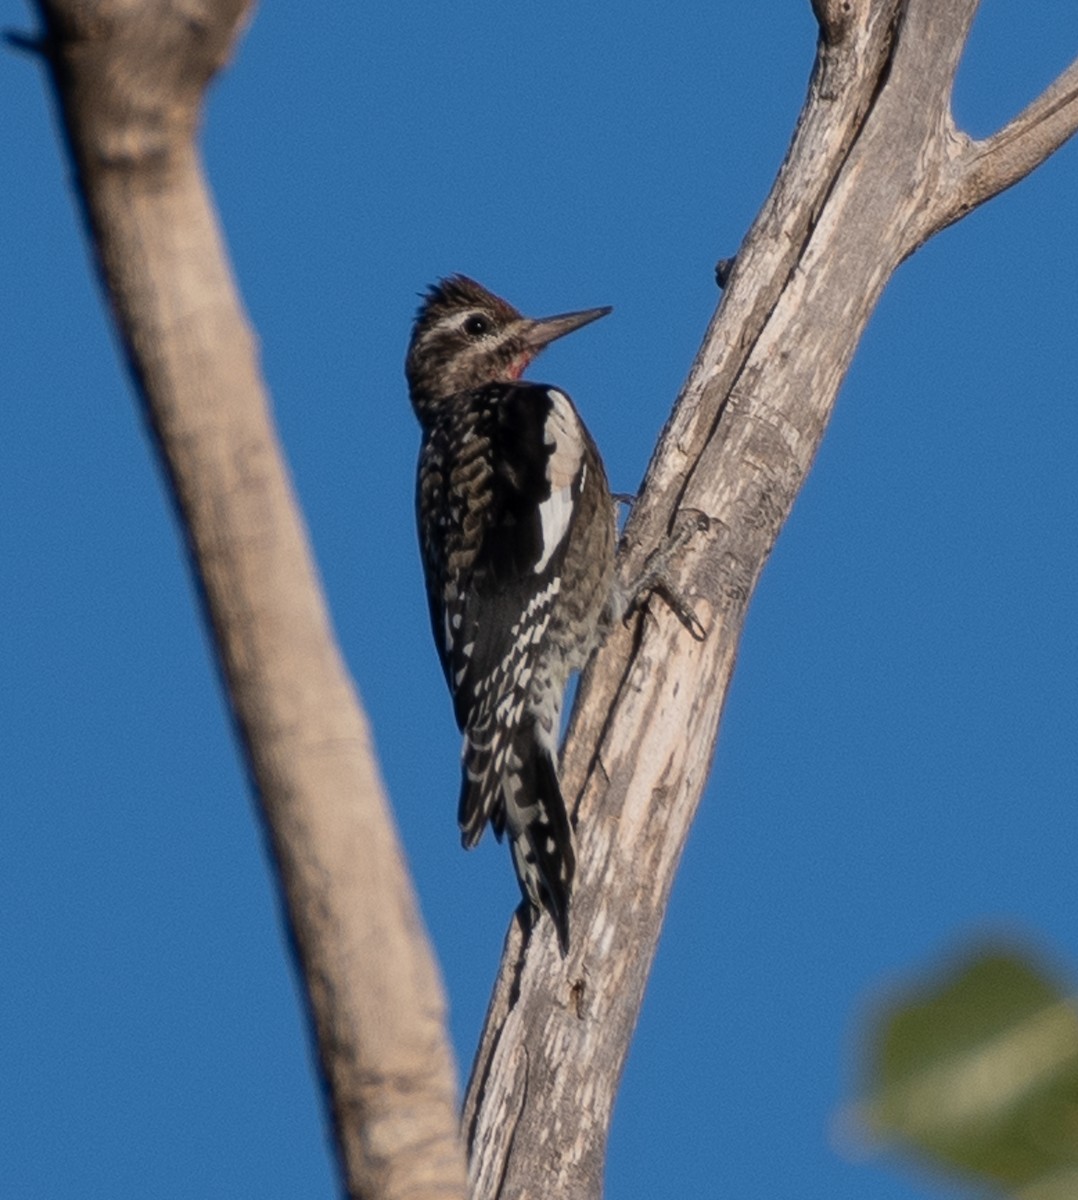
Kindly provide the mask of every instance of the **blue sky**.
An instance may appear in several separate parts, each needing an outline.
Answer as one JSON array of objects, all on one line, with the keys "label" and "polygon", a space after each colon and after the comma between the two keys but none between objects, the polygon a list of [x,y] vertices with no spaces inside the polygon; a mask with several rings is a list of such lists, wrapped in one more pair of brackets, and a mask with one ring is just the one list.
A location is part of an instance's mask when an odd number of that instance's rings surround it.
[{"label": "blue sky", "polygon": [[[1078,146],[1069,145],[1031,178],[939,237],[899,270],[862,341],[819,458],[754,598],[708,790],[681,871],[613,1124],[607,1198],[738,1195],[910,1200],[949,1193],[845,1145],[833,1115],[849,1093],[858,1020],[884,988],[988,929],[1026,936],[1078,979],[1073,879],[1078,842],[1078,412]],[[344,651],[362,692],[451,999],[453,1041],[466,1074],[517,890],[504,846],[461,852],[455,826],[458,739],[427,627],[411,508],[417,433],[400,371],[417,292],[438,275],[462,269],[534,314],[612,303],[615,315],[552,349],[531,372],[572,392],[603,450],[614,488],[633,491],[717,299],[711,265],[736,250],[783,157],[812,65],[815,31],[808,3],[554,4],[511,7],[468,0],[457,5],[368,3],[316,11],[264,4],[208,109],[206,157]],[[72,1197],[331,1197],[335,1192],[316,1088],[261,836],[239,766],[170,512],[87,262],[41,72],[11,51],[0,68],[4,137],[0,529],[4,576],[0,839],[0,1194],[26,1200]],[[958,120],[977,136],[996,129],[1078,54],[1078,10],[1071,0],[985,0],[957,86]],[[0,0],[0,25],[28,29],[26,7]]]}]

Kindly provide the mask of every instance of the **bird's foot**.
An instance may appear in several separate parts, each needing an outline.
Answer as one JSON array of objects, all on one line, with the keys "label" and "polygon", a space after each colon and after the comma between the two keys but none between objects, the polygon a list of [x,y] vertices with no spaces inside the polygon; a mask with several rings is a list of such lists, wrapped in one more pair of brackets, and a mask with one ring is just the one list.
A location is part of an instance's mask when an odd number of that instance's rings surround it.
[{"label": "bird's foot", "polygon": [[707,632],[692,608],[688,599],[675,583],[670,570],[671,563],[697,533],[706,532],[710,527],[710,518],[700,510],[684,509],[679,513],[675,528],[668,540],[649,555],[641,572],[625,591],[626,603],[622,618],[625,623],[652,594],[659,595],[694,639],[702,642],[707,638]]}]

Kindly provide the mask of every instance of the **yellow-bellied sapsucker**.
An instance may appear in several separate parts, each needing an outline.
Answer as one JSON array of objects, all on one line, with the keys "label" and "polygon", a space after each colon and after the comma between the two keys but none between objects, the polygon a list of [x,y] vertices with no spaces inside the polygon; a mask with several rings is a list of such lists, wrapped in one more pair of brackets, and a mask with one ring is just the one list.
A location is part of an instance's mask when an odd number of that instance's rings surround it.
[{"label": "yellow-bellied sapsucker", "polygon": [[417,495],[419,533],[433,632],[464,740],[458,820],[466,849],[477,844],[489,820],[499,840],[506,831],[523,896],[537,910],[544,906],[554,920],[563,954],[568,948],[570,895],[575,865],[572,828],[556,773],[563,693],[570,673],[583,667],[597,644],[612,601],[616,531],[614,506],[599,453],[567,394],[555,387],[518,380],[528,363],[550,342],[610,312],[602,308],[531,320],[469,278],[457,274],[429,289],[418,312],[405,365],[411,400],[422,429]]}]

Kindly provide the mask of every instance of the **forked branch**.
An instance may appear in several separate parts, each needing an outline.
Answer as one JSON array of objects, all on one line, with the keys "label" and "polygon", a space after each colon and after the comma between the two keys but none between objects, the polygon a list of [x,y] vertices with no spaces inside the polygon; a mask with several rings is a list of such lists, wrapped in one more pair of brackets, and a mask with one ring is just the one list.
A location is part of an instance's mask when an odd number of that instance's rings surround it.
[{"label": "forked branch", "polygon": [[[705,782],[748,599],[823,436],[838,389],[865,325],[893,269],[940,225],[940,204],[956,204],[949,168],[963,157],[950,117],[950,90],[976,5],[974,0],[815,0],[822,31],[809,92],[788,157],[767,202],[739,252],[727,289],[649,468],[644,491],[627,529],[625,554],[631,566],[667,536],[683,508],[708,516],[710,529],[688,547],[677,584],[691,596],[710,635],[700,647],[660,605],[632,630],[610,638],[583,683],[564,757],[566,795],[577,794],[580,833],[574,952],[563,963],[543,925],[529,941],[512,925],[464,1109],[474,1193],[479,1200],[527,1197],[562,1200],[599,1196],[610,1113],[677,863]],[[1026,173],[1073,132],[1071,72],[1030,110],[1015,139],[996,141],[991,178],[968,169],[977,203]]]},{"label": "forked branch", "polygon": [[1018,182],[1063,145],[1078,129],[1078,62],[1077,58],[1055,81],[1020,114],[995,134],[983,140],[960,139],[961,149],[950,165],[948,185],[941,193],[929,216],[929,234],[954,222],[979,205]]},{"label": "forked branch", "polygon": [[[599,1196],[610,1113],[678,860],[704,785],[747,603],[822,438],[837,391],[866,322],[895,266],[934,232],[1020,178],[1066,140],[1078,124],[1078,64],[996,136],[976,143],[954,130],[949,96],[976,0],[813,0],[822,30],[806,105],[774,189],[738,254],[725,294],[655,454],[626,536],[624,569],[633,571],[691,509],[707,514],[707,527],[686,547],[679,580],[709,633],[702,646],[660,604],[611,637],[584,683],[564,761],[565,794],[576,796],[581,835],[573,953],[563,962],[545,922],[530,942],[512,925],[465,1108],[475,1196],[577,1200]],[[243,0],[38,0],[47,33],[41,44],[52,73],[97,260],[182,523],[220,665],[268,830],[304,979],[347,1190],[354,1196],[452,1199],[466,1194],[440,980],[423,931],[360,709],[341,663],[271,420],[251,334],[233,282],[194,143],[205,89],[249,11]]]}]

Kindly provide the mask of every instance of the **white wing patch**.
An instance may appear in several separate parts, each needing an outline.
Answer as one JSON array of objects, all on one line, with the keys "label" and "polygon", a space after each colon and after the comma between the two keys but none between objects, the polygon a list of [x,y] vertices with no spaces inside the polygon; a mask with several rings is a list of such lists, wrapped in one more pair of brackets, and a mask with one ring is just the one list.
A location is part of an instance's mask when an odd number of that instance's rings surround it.
[{"label": "white wing patch", "polygon": [[552,494],[539,505],[542,545],[542,552],[533,569],[537,575],[543,571],[567,534],[574,510],[573,486],[581,469],[584,447],[579,420],[568,397],[558,389],[547,389],[552,406],[544,431],[544,444],[551,449],[546,471]]}]

